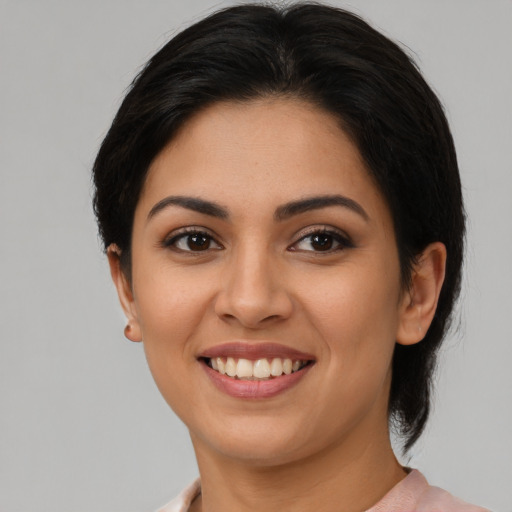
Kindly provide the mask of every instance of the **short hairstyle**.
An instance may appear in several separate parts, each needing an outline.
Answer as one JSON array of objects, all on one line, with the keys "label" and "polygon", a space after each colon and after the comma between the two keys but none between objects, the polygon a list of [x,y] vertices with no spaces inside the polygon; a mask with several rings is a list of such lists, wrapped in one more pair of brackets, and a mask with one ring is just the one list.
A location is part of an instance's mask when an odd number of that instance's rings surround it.
[{"label": "short hairstyle", "polygon": [[408,450],[422,433],[429,415],[433,375],[438,350],[449,324],[454,304],[460,289],[464,242],[464,210],[456,155],[450,130],[440,102],[411,59],[399,46],[371,27],[359,17],[344,10],[314,3],[301,3],[289,6],[241,5],[218,11],[179,33],[153,56],[133,82],[102,144],[94,164],[94,209],[105,248],[114,242],[120,249],[123,266],[129,277],[131,234],[135,209],[151,162],[191,116],[207,106],[220,101],[246,101],[267,97],[289,97],[306,101],[336,117],[358,148],[372,177],[386,200],[392,214],[404,288],[410,284],[411,269],[417,257],[428,244],[439,240],[447,247],[446,275],[433,321],[423,341],[410,346],[396,345],[393,356],[391,389],[389,400],[389,419],[404,439],[404,450]]}]

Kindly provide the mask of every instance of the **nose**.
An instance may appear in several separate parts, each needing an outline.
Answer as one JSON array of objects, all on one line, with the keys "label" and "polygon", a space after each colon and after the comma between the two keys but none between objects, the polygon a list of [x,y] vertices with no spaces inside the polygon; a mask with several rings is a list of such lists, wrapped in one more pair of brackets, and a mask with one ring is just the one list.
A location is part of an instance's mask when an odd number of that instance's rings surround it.
[{"label": "nose", "polygon": [[248,247],[235,254],[227,266],[223,281],[215,302],[215,312],[221,320],[232,323],[237,323],[248,329],[258,329],[284,320],[290,317],[293,309],[293,302],[283,282],[283,276],[276,262],[268,252],[261,250],[252,250]]}]

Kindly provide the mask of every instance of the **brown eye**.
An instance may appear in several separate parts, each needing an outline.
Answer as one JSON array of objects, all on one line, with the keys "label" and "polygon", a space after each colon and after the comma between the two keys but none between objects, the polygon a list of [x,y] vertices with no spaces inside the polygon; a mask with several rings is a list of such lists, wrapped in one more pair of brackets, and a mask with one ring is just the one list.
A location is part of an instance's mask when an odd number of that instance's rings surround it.
[{"label": "brown eye", "polygon": [[353,247],[353,244],[345,237],[339,233],[334,231],[329,231],[319,230],[302,237],[302,238],[289,248],[293,251],[310,252],[334,252]]},{"label": "brown eye", "polygon": [[195,233],[197,234],[188,235],[186,238],[186,242],[189,249],[193,251],[202,251],[208,249],[210,245],[210,238],[205,235],[201,233]]},{"label": "brown eye", "polygon": [[326,251],[332,248],[334,242],[333,237],[329,234],[323,233],[321,234],[316,234],[311,236],[310,244],[313,249],[317,251]]},{"label": "brown eye", "polygon": [[209,234],[199,231],[191,231],[179,234],[173,237],[164,243],[165,246],[171,248],[184,252],[199,252],[213,249],[218,250],[222,248]]}]

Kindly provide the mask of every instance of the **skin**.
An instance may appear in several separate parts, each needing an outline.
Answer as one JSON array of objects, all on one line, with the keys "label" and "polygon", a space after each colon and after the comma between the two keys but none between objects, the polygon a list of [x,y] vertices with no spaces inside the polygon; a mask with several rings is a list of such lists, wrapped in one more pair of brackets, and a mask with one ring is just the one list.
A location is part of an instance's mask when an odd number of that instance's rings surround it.
[{"label": "skin", "polygon": [[[269,98],[245,103],[217,103],[194,116],[152,163],[135,213],[132,242],[132,276],[123,275],[119,262],[119,249],[113,244],[108,252],[112,276],[129,323],[128,338],[143,342],[149,366],[163,397],[189,428],[201,475],[202,495],[193,503],[193,510],[214,511],[361,511],[369,508],[406,475],[392,451],[389,439],[387,409],[391,375],[391,361],[395,343],[410,344],[420,342],[433,317],[443,279],[446,251],[440,242],[427,246],[413,272],[410,289],[403,291],[392,218],[388,206],[367,171],[358,150],[332,116],[296,99]],[[297,385],[271,398],[248,400],[225,395],[213,385],[197,358],[201,352],[222,343],[241,340],[252,343],[274,342],[314,355],[315,363]],[[346,206],[335,205],[314,209],[278,220],[274,213],[284,204],[309,197],[335,194],[348,198],[360,206],[364,214]],[[171,204],[150,215],[156,204],[170,196],[187,196],[214,202],[226,210],[230,218],[219,218]],[[190,237],[175,238],[184,227],[194,227],[212,237],[205,251],[189,250]],[[312,244],[311,232],[324,230],[339,232],[348,242],[327,238],[333,244],[327,252]]]}]

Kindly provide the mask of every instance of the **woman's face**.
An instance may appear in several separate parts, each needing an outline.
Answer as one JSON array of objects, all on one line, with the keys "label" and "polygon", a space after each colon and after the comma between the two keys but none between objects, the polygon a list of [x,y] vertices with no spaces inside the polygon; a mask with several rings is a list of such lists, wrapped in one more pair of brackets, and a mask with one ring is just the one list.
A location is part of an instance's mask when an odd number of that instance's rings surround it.
[{"label": "woman's face", "polygon": [[296,460],[348,442],[362,446],[387,433],[387,405],[392,354],[408,296],[402,292],[396,243],[389,208],[364,167],[360,154],[332,116],[304,103],[288,99],[268,99],[242,103],[217,103],[192,118],[152,164],[135,214],[132,243],[132,288],[121,291],[126,310],[136,332],[140,331],[151,371],[164,398],[189,428],[196,450],[248,461],[276,464]]}]

